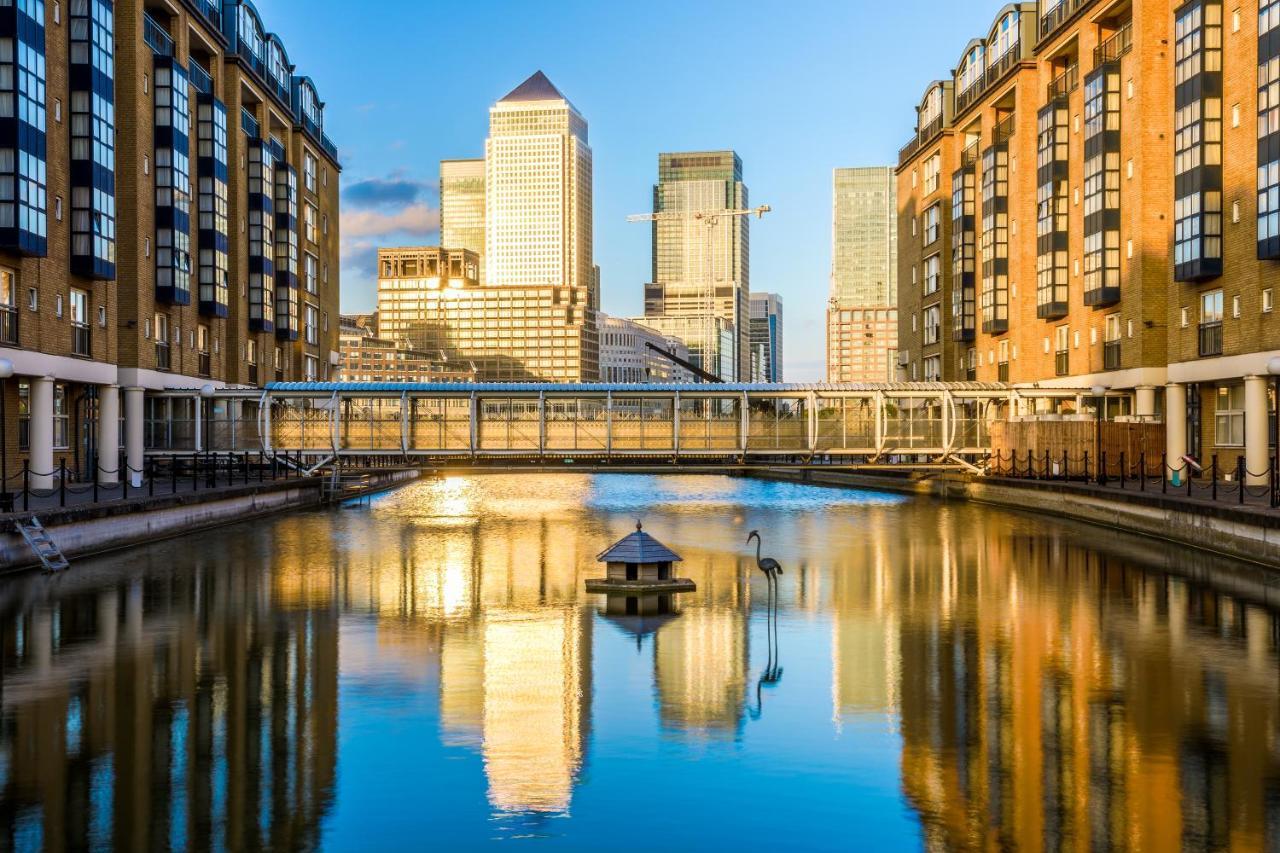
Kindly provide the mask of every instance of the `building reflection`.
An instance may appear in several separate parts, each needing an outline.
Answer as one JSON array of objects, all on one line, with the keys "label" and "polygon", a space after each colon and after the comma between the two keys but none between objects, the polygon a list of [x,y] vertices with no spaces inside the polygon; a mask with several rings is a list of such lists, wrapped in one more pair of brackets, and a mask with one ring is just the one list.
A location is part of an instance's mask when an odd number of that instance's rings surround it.
[{"label": "building reflection", "polygon": [[936,532],[915,528],[911,540],[890,543],[900,558],[895,581],[900,602],[902,772],[904,791],[923,819],[929,847],[1148,849],[1261,849],[1280,838],[1280,672],[1276,668],[1280,621],[1262,605],[1172,576],[1145,571],[1137,555],[1108,551],[1104,536],[1083,547],[1073,535],[1020,531],[1007,520],[989,522],[979,537],[965,530],[963,514],[956,514]]},{"label": "building reflection", "polygon": [[[19,580],[27,607],[4,618],[0,633],[4,666],[0,777],[0,846],[56,850],[111,846],[120,849],[314,847],[320,821],[332,802],[336,768],[338,637],[336,609],[273,594],[271,580],[239,544],[229,541],[225,553],[196,556],[180,570],[173,569],[177,545],[150,554],[140,573],[100,575],[91,570],[62,577]],[[281,550],[279,570],[288,574],[290,556]]]}]

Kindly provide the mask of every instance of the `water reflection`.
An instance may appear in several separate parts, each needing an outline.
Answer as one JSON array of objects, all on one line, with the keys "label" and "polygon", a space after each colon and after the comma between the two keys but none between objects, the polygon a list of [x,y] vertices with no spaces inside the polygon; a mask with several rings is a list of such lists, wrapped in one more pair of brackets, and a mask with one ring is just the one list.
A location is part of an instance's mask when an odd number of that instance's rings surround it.
[{"label": "water reflection", "polygon": [[[772,786],[805,847],[837,847],[851,804],[884,794],[859,812],[868,843],[991,848],[1259,848],[1280,839],[1280,588],[1265,576],[1100,531],[966,507],[720,478],[562,477],[471,477],[424,482],[377,502],[372,509],[271,518],[76,566],[67,576],[14,578],[0,587],[0,848],[206,848],[350,846],[375,821],[389,842],[416,843],[428,815],[443,846],[540,833],[583,848],[614,832],[638,792],[662,788],[674,774],[696,778],[704,815],[722,843],[746,843],[769,827],[769,815],[742,815],[741,803],[764,783]],[[633,527],[636,516],[682,556],[698,591],[663,603],[584,595],[597,551]],[[768,531],[770,551],[783,563],[778,644],[786,650],[786,681],[761,681],[781,663],[768,644],[766,583],[741,541],[752,526]],[[647,818],[655,832],[693,832],[677,814]],[[874,752],[888,749],[894,771],[873,764]],[[621,842],[621,848],[649,846],[647,836]],[[903,796],[910,820],[890,805]]]}]

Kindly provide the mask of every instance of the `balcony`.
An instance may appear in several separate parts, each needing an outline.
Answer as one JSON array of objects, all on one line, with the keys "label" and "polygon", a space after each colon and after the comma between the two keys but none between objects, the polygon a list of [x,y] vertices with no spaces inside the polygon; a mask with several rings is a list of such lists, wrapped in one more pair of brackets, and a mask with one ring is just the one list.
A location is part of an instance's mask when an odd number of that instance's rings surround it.
[{"label": "balcony", "polygon": [[1060,0],[1057,6],[1040,17],[1039,38],[1043,40],[1049,36],[1069,20],[1084,7],[1093,0]]},{"label": "balcony", "polygon": [[1084,304],[1091,307],[1104,307],[1113,305],[1119,302],[1121,297],[1120,286],[1097,286],[1084,291]]},{"label": "balcony", "polygon": [[1055,375],[1060,376],[1064,376],[1069,374],[1069,350],[1055,350]]},{"label": "balcony", "polygon": [[220,0],[188,0],[188,3],[193,7],[212,24],[215,32],[221,35],[221,25],[222,21],[221,6]]},{"label": "balcony", "polygon": [[998,145],[1007,142],[1014,134],[1016,113],[1009,113],[1005,118],[997,122],[993,127],[992,136],[994,144]]},{"label": "balcony", "polygon": [[155,345],[156,366],[157,370],[166,371],[171,370],[170,345],[166,342],[157,341]]},{"label": "balcony", "polygon": [[74,355],[82,357],[91,357],[91,332],[89,323],[79,322],[72,322],[72,351]]},{"label": "balcony", "polygon": [[942,131],[944,126],[943,117],[939,116],[918,131],[911,141],[901,148],[899,152],[899,165],[903,164],[909,160],[923,147],[939,135]]},{"label": "balcony", "polygon": [[1094,67],[1119,59],[1132,50],[1132,20],[1124,24],[1119,30],[1100,44],[1094,50]]},{"label": "balcony", "polygon": [[152,50],[155,55],[162,56],[172,56],[174,52],[174,41],[165,28],[148,14],[144,12],[143,17],[143,35],[144,41]]},{"label": "balcony", "polygon": [[1103,345],[1104,370],[1118,370],[1121,366],[1121,343],[1118,339],[1117,340],[1105,341]]},{"label": "balcony", "polygon": [[1199,326],[1199,357],[1205,357],[1218,356],[1222,354],[1222,345],[1223,341],[1221,320],[1202,322]]},{"label": "balcony", "polygon": [[910,141],[899,150],[899,154],[898,161],[900,166],[904,164],[908,161],[919,151],[921,144],[919,136],[915,134]]},{"label": "balcony", "polygon": [[962,151],[961,158],[961,168],[968,168],[976,165],[980,155],[980,149],[979,142],[976,140],[971,143]]},{"label": "balcony", "polygon": [[213,93],[213,81],[211,75],[192,58],[188,64],[188,74],[191,85],[201,94],[210,95]]},{"label": "balcony", "polygon": [[207,377],[211,375],[211,354],[208,352],[200,352],[198,355],[198,376]]},{"label": "balcony", "polygon": [[241,119],[241,126],[243,131],[252,139],[260,138],[260,128],[257,120],[250,111],[242,106]]},{"label": "balcony", "polygon": [[1079,74],[1078,65],[1072,65],[1047,85],[1047,101],[1051,103],[1056,100],[1066,97],[1079,87]]},{"label": "balcony", "polygon": [[16,306],[0,305],[0,343],[15,346],[19,344],[19,314]]}]

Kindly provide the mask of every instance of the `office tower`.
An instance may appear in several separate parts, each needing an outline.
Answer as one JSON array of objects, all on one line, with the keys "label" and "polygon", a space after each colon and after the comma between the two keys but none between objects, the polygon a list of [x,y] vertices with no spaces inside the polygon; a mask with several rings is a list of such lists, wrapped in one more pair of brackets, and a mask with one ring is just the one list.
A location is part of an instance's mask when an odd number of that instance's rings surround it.
[{"label": "office tower", "polygon": [[477,255],[479,283],[484,284],[485,220],[485,159],[442,160],[440,164],[440,244],[448,248],[469,250]]},{"label": "office tower", "polygon": [[[249,0],[165,4],[87,0],[73,3],[11,3],[0,6],[0,28],[8,35],[9,118],[0,126],[0,227],[0,357],[13,362],[15,379],[5,384],[8,424],[24,423],[9,447],[10,474],[25,459],[33,471],[52,472],[65,460],[73,478],[92,478],[98,458],[102,482],[115,482],[123,411],[130,466],[140,470],[151,395],[168,389],[328,378],[338,350],[339,172],[337,149],[324,131],[324,108],[314,82],[288,62],[284,44],[266,28]],[[152,449],[193,450],[192,437],[147,433]],[[203,402],[185,399],[155,403],[191,420]],[[32,485],[45,488],[51,479],[41,474]]]},{"label": "office tower", "polygon": [[590,289],[593,282],[592,159],[586,120],[539,70],[491,107],[485,162],[486,284],[501,286],[562,286]]},{"label": "office tower", "polygon": [[896,316],[897,286],[897,224],[893,167],[836,168],[833,173],[831,289],[827,317],[827,379],[832,382],[881,382],[894,379],[892,363],[897,354],[897,325],[889,322],[891,313]]},{"label": "office tower", "polygon": [[696,323],[684,323],[691,336],[684,337],[694,361],[715,374],[720,368],[714,355],[703,356],[704,347],[718,348],[719,332],[711,317],[719,317],[733,329],[729,374],[719,374],[727,381],[747,380],[750,376],[749,325],[749,217],[695,217],[693,213],[743,209],[748,205],[748,191],[742,179],[742,162],[734,151],[660,153],[658,164],[658,181],[653,190],[653,213],[670,215],[653,221],[652,279],[645,287],[645,318],[664,316],[676,318],[703,318],[700,333]]},{"label": "office tower", "polygon": [[610,316],[600,313],[598,317],[600,349],[600,380],[609,383],[678,383],[694,381],[691,373],[677,361],[661,354],[665,353],[687,362],[689,358],[688,348],[677,338],[664,335],[638,322],[624,318]]},{"label": "office tower", "polygon": [[750,293],[750,340],[753,354],[758,354],[759,374],[752,376],[752,381],[775,383],[783,381],[783,309],[781,296],[770,293]]}]

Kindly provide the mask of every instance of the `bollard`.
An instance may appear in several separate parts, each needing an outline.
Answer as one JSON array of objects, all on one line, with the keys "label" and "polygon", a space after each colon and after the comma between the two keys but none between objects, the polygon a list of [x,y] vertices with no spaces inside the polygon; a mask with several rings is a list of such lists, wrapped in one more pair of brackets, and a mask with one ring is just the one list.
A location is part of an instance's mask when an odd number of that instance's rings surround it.
[{"label": "bollard", "polygon": [[155,461],[154,457],[148,457],[146,465],[144,467],[149,471],[148,480],[148,497],[154,497],[155,475]]},{"label": "bollard", "polygon": [[1124,451],[1121,451],[1120,456],[1120,488],[1124,489],[1126,482],[1126,456]]},{"label": "bollard", "polygon": [[1243,505],[1245,497],[1245,477],[1246,473],[1245,460],[1243,455],[1237,457],[1237,472],[1238,496],[1239,496],[1238,503]]},{"label": "bollard", "polygon": [[60,507],[66,507],[66,461],[64,456],[60,461],[59,470],[59,503]]},{"label": "bollard", "polygon": [[1211,495],[1213,500],[1216,501],[1218,496],[1218,458],[1216,453],[1212,457],[1211,469],[1212,489]]}]

